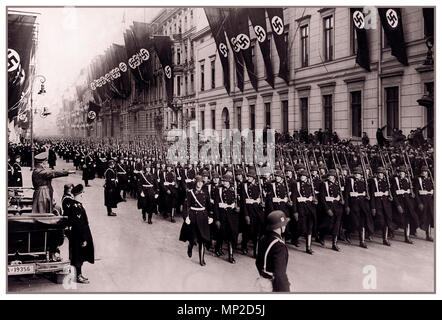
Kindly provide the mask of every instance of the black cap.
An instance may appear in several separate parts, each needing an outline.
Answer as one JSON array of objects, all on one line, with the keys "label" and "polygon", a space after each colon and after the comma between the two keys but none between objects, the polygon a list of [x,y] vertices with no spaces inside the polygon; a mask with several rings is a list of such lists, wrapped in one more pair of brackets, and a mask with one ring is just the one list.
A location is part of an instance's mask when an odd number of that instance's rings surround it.
[{"label": "black cap", "polygon": [[84,188],[82,184],[80,184],[76,185],[76,186],[72,188],[72,194],[75,196],[81,193],[83,193]]}]

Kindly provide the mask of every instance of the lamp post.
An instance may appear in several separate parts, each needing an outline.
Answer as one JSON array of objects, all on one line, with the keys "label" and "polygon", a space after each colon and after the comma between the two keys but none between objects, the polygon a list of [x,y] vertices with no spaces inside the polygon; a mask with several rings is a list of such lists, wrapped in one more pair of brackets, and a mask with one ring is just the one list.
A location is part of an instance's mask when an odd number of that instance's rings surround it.
[{"label": "lamp post", "polygon": [[39,91],[38,94],[42,94],[46,93],[46,92],[44,85],[45,81],[46,83],[46,78],[42,75],[36,75],[32,81],[31,84],[30,102],[31,102],[30,122],[30,126],[31,132],[30,131],[31,149],[31,172],[34,168],[34,158],[35,154],[33,136],[33,112],[34,114],[33,105],[33,94],[34,82],[36,78],[40,78],[41,86]]}]

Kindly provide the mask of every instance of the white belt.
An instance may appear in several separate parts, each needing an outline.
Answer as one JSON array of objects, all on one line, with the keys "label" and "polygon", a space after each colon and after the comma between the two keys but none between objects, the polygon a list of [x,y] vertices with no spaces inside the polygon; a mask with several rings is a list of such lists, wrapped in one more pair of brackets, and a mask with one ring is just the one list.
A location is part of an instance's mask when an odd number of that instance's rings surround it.
[{"label": "white belt", "polygon": [[235,208],[235,204],[232,204],[230,205],[226,203],[219,203],[219,208],[223,208],[224,209],[229,208],[233,208],[231,209]]},{"label": "white belt", "polygon": [[311,197],[299,197],[297,198],[298,202],[304,202],[311,201],[313,200],[313,196],[309,196]]},{"label": "white belt", "polygon": [[374,192],[374,196],[376,197],[389,196],[389,192],[387,191],[383,192]]},{"label": "white belt", "polygon": [[319,194],[320,192],[315,190],[315,194]]},{"label": "white belt", "polygon": [[410,190],[408,189],[409,190],[405,190],[399,189],[401,190],[397,190],[396,193],[397,195],[410,194]]},{"label": "white belt", "polygon": [[165,187],[166,186],[170,185],[174,185],[174,182],[164,182]]},{"label": "white belt", "polygon": [[325,200],[328,202],[338,201],[340,200],[340,196],[339,195],[336,197],[325,197]]},{"label": "white belt", "polygon": [[366,196],[366,192],[359,193],[357,192],[350,192],[350,197],[353,197]]},{"label": "white belt", "polygon": [[185,179],[185,182],[188,183],[193,182],[193,179]]},{"label": "white belt", "polygon": [[247,199],[245,200],[246,204],[251,204],[258,203],[261,201],[258,199]]},{"label": "white belt", "polygon": [[204,208],[198,207],[200,208],[196,207],[191,207],[191,210],[198,211],[203,211],[207,209],[205,208]]},{"label": "white belt", "polygon": [[433,190],[429,191],[423,190],[419,190],[419,195],[433,195]]},{"label": "white belt", "polygon": [[345,189],[342,185],[341,190],[342,191],[346,190]]},{"label": "white belt", "polygon": [[146,184],[142,185],[142,187],[153,187],[153,185],[144,185]]},{"label": "white belt", "polygon": [[274,197],[272,201],[277,203],[282,202],[286,202],[288,201],[287,197],[283,198]]}]

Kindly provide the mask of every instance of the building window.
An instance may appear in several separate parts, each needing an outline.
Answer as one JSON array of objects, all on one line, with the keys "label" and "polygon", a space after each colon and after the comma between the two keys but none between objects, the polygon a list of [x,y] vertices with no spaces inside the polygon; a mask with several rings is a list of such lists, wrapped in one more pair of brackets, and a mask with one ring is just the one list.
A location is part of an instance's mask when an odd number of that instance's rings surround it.
[{"label": "building window", "polygon": [[324,60],[327,61],[331,61],[333,58],[333,16],[329,16],[323,19],[324,25]]},{"label": "building window", "polygon": [[181,63],[181,48],[178,47],[177,50],[177,65],[180,65]]},{"label": "building window", "polygon": [[195,108],[192,108],[191,111],[191,119],[194,120],[196,119]]},{"label": "building window", "polygon": [[215,88],[215,60],[212,60],[211,63],[211,87],[212,89]]},{"label": "building window", "polygon": [[215,113],[216,111],[215,110],[211,110],[211,115],[212,129],[215,130],[216,128],[216,116],[215,118],[216,113]]},{"label": "building window", "polygon": [[289,121],[288,116],[289,118],[288,111],[288,102],[289,101],[285,100],[283,101],[282,102],[282,133],[288,133],[289,129],[288,127],[289,125]]},{"label": "building window", "polygon": [[194,46],[193,42],[191,42],[190,53],[190,60],[192,60],[194,55]]},{"label": "building window", "polygon": [[192,95],[195,91],[193,90],[195,90],[194,87],[194,75],[195,74],[191,73],[191,86],[190,91]]},{"label": "building window", "polygon": [[308,98],[306,97],[300,99],[301,123],[301,130],[308,130]]},{"label": "building window", "polygon": [[301,27],[301,59],[302,59],[301,63],[302,67],[307,67],[309,63],[309,51],[308,44],[309,30],[309,26],[307,25]]},{"label": "building window", "polygon": [[361,95],[361,91],[354,91],[356,92],[351,92],[351,108],[352,130],[352,136],[355,137],[362,137],[362,114]]},{"label": "building window", "polygon": [[243,130],[242,129],[242,126],[241,121],[242,123],[241,112],[241,108],[239,105],[237,108],[237,126],[239,131]]},{"label": "building window", "polygon": [[205,113],[204,111],[200,111],[201,125],[201,130],[204,130],[205,128]]},{"label": "building window", "polygon": [[255,130],[255,105],[250,105],[250,116],[249,114],[250,120],[250,128],[251,130]]},{"label": "building window", "polygon": [[271,128],[271,103],[269,102],[267,103],[265,103],[265,120],[266,128]]},{"label": "building window", "polygon": [[393,129],[399,129],[399,106],[398,87],[392,87],[388,88],[385,88],[386,98],[387,125],[387,136],[392,136]]},{"label": "building window", "polygon": [[177,76],[176,78],[177,94],[178,97],[181,96],[181,76]]},{"label": "building window", "polygon": [[332,95],[324,95],[323,98],[324,126],[324,131],[332,131],[333,126],[333,122],[332,111],[333,113],[332,104]]},{"label": "building window", "polygon": [[[426,107],[426,111],[427,129],[427,138],[432,139],[434,138],[434,103],[433,106],[430,106]],[[434,83],[432,82],[427,82],[429,83],[425,83],[425,94],[429,96],[434,99]]]},{"label": "building window", "polygon": [[201,63],[200,67],[201,83],[201,90],[199,91],[204,91],[204,63]]},{"label": "building window", "polygon": [[188,76],[186,73],[185,80],[185,94],[187,97],[188,93]]},{"label": "building window", "polygon": [[184,60],[187,64],[188,56],[187,58],[188,54],[188,47],[189,46],[185,45],[184,50]]},{"label": "building window", "polygon": [[353,21],[353,17],[351,15],[350,20],[351,29],[350,34],[350,38],[351,54],[356,56],[358,48],[357,35],[357,26],[356,28]]}]

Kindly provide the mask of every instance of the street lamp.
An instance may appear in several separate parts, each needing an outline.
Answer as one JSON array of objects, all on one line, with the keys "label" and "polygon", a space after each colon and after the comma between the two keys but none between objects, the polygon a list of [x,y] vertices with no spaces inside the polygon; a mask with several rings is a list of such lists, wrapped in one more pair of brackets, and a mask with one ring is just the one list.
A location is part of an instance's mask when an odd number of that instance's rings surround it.
[{"label": "street lamp", "polygon": [[30,132],[31,138],[31,172],[34,168],[34,159],[35,153],[33,137],[33,95],[34,83],[35,79],[40,78],[40,89],[38,93],[38,94],[42,94],[46,93],[46,92],[44,85],[45,81],[46,83],[46,78],[42,75],[36,75],[32,81],[31,84],[31,91],[30,95],[31,103],[30,122],[31,134]]}]

